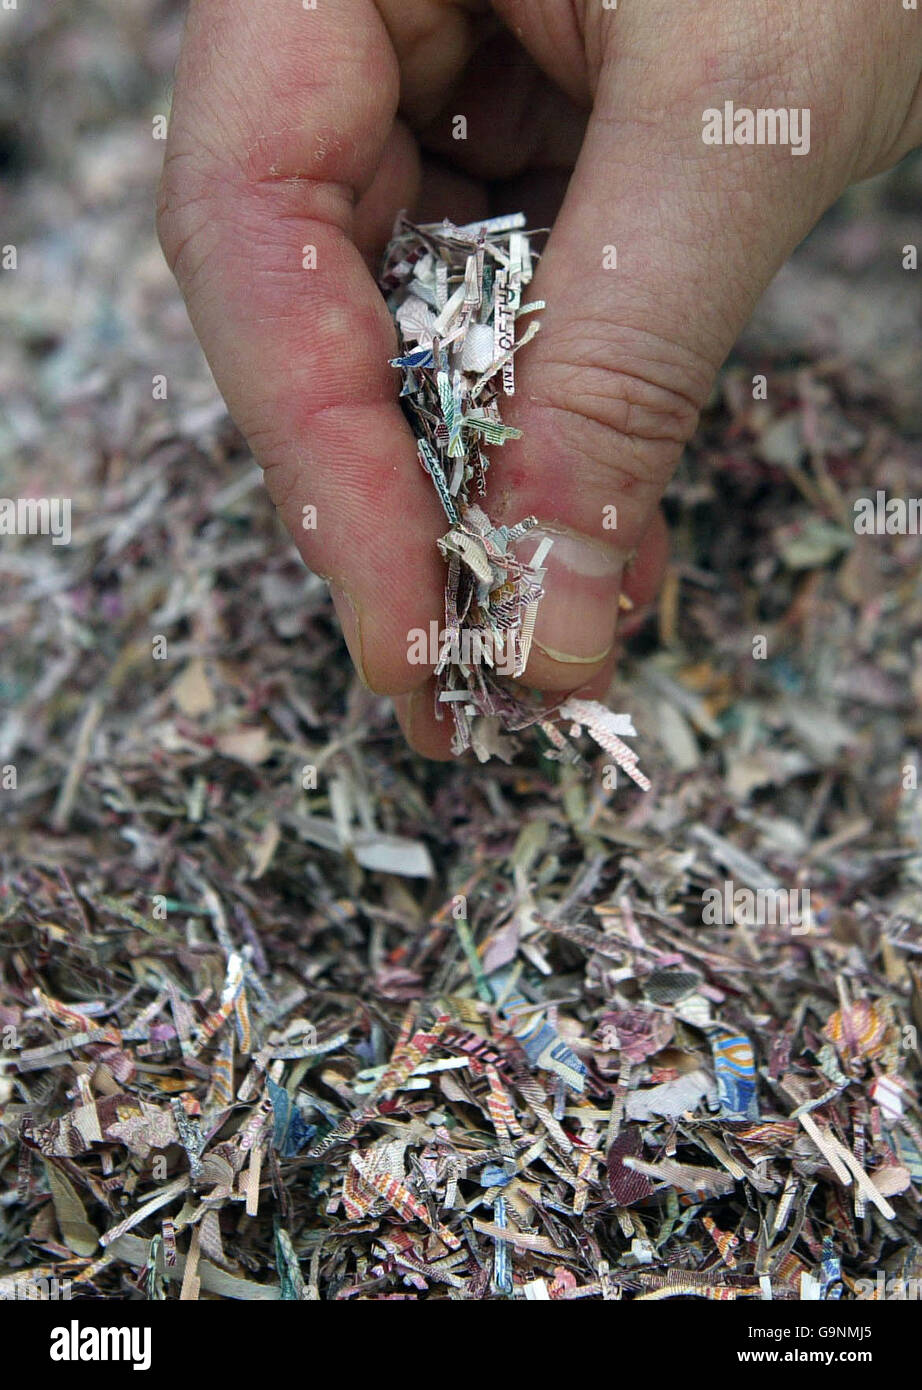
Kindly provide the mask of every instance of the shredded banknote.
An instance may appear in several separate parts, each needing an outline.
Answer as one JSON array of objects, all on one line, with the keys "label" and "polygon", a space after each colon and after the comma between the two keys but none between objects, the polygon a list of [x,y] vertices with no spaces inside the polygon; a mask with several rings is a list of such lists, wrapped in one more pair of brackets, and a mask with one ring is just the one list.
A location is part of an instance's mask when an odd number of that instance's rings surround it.
[{"label": "shredded banknote", "polygon": [[539,522],[531,515],[512,526],[494,525],[481,505],[490,461],[486,449],[520,437],[521,431],[502,422],[499,399],[515,393],[515,355],[538,333],[544,300],[525,300],[524,291],[532,279],[533,253],[521,212],[459,227],[450,222],[416,225],[400,214],[384,259],[379,282],[397,326],[401,353],[390,362],[404,374],[400,398],[416,439],[419,463],[431,480],[451,527],[436,543],[447,564],[444,625],[436,665],[436,717],[442,720],[449,709],[455,725],[451,748],[457,756],[471,747],[482,762],[494,754],[509,759],[500,734],[537,726],[548,739],[548,756],[577,762],[579,755],[558,724],[570,720],[570,736],[577,737],[583,727],[627,775],[645,790],[650,784],[637,767],[636,754],[621,740],[637,734],[628,715],[616,715],[596,701],[568,699],[550,707],[513,682],[523,675],[529,658],[552,538],[544,536],[526,561],[517,549]]}]

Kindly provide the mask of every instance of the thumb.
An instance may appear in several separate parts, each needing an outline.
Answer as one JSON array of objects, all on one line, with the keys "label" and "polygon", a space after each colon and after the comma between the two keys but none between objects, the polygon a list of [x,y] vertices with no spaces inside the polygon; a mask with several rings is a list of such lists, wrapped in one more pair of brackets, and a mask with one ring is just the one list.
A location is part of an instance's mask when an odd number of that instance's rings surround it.
[{"label": "thumb", "polygon": [[[686,49],[679,64],[661,54],[626,53],[623,35],[618,60],[603,63],[585,141],[565,199],[525,299],[546,301],[540,334],[516,361],[516,391],[503,416],[523,431],[523,438],[496,452],[491,484],[494,518],[510,524],[532,513],[553,541],[526,680],[547,691],[572,688],[600,672],[612,647],[625,568],[644,565],[645,535],[655,536],[658,502],[708,395],[716,372],[769,278],[839,190],[818,153],[792,158],[790,147],[714,148],[702,143],[702,110],[725,100],[718,81],[712,94],[702,79],[710,60]],[[802,107],[811,93],[789,92],[784,102]]]}]

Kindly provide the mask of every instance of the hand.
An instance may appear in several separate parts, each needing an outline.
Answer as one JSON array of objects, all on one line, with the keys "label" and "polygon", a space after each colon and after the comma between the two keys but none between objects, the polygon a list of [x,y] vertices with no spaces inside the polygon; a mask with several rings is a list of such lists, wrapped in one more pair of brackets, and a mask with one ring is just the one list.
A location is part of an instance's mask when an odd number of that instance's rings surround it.
[{"label": "hand", "polygon": [[[546,299],[541,333],[517,360],[516,396],[504,404],[504,420],[524,430],[523,440],[493,451],[485,506],[494,522],[512,523],[533,512],[555,537],[526,683],[544,690],[601,694],[611,674],[619,592],[642,604],[654,596],[667,544],[657,504],[724,357],[776,268],[849,182],[886,168],[922,139],[922,16],[893,0],[697,0],[624,0],[612,11],[600,0],[320,0],[192,0],[177,80],[158,210],[159,233],[219,387],[266,473],[268,488],[308,565],[330,581],[352,658],[371,689],[392,695],[407,738],[429,756],[447,756],[451,720],[435,723],[429,671],[407,663],[408,632],[442,618],[443,565],[434,542],[447,525],[396,400],[395,336],[373,269],[400,207],[418,220],[464,220],[523,209],[534,226],[557,216],[528,297]],[[704,112],[734,107],[810,109],[809,152],[793,153],[791,144],[705,144]],[[317,507],[316,530],[301,525],[308,504]],[[315,247],[316,269],[304,269],[305,247]]]}]

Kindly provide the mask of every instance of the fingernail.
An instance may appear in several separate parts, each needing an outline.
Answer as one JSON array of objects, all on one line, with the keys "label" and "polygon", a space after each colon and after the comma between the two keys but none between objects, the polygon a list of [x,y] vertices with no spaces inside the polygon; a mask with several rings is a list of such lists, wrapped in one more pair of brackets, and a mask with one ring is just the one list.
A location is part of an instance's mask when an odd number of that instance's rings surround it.
[{"label": "fingernail", "polygon": [[566,530],[543,527],[528,533],[529,551],[523,541],[516,552],[523,558],[530,558],[544,536],[554,542],[543,563],[546,572],[543,584],[545,595],[539,604],[534,639],[535,646],[552,660],[577,666],[594,665],[604,660],[613,647],[624,563],[623,554],[604,544]]},{"label": "fingernail", "polygon": [[363,684],[370,690],[363,663],[363,653],[360,618],[358,610],[354,602],[344,589],[330,582],[329,589],[349,652],[357,673]]},{"label": "fingernail", "polygon": [[420,699],[427,686],[423,685],[414,689],[395,699],[395,707],[399,708],[407,741],[412,743],[415,729],[415,723],[420,705]]}]

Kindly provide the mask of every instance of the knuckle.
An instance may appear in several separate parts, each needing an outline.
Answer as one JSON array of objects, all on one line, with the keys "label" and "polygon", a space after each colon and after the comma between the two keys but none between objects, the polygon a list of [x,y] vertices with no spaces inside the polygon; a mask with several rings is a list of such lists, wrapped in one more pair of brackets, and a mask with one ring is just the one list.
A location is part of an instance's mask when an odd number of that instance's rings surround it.
[{"label": "knuckle", "polygon": [[155,223],[160,246],[171,271],[182,281],[192,278],[192,272],[197,269],[204,254],[205,233],[213,217],[215,201],[214,178],[203,172],[200,162],[194,153],[175,146],[167,149],[157,193]]},{"label": "knuckle", "polygon": [[661,490],[682,448],[694,432],[700,409],[710,387],[711,369],[681,349],[647,334],[627,333],[606,322],[581,320],[572,332],[556,333],[552,358],[541,363],[540,391],[532,396],[534,405],[559,413],[567,443],[611,480],[613,474],[624,490],[643,488]]},{"label": "knuckle", "polygon": [[286,456],[287,452],[276,431],[244,430],[249,445],[262,469],[264,481],[271,503],[283,520],[287,519],[293,506],[297,504],[299,489],[303,489],[303,472]]}]

